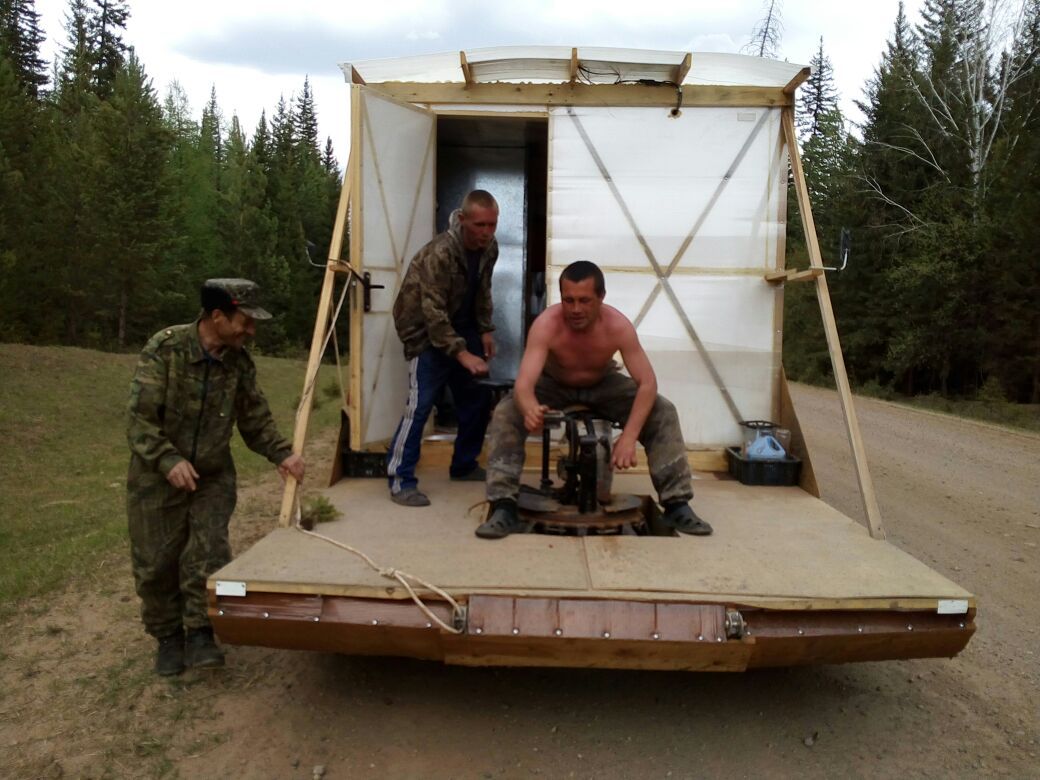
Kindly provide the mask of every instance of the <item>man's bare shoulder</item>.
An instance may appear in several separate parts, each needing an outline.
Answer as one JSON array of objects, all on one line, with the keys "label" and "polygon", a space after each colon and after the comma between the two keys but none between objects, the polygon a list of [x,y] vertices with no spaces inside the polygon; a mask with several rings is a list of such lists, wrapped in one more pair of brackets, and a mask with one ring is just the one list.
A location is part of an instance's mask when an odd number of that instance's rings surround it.
[{"label": "man's bare shoulder", "polygon": [[614,307],[604,304],[601,310],[601,317],[609,329],[613,332],[619,334],[633,332],[635,328],[629,318]]},{"label": "man's bare shoulder", "polygon": [[562,308],[560,304],[553,304],[547,308],[535,318],[531,328],[532,332],[536,329],[544,331],[556,329],[563,324]]}]

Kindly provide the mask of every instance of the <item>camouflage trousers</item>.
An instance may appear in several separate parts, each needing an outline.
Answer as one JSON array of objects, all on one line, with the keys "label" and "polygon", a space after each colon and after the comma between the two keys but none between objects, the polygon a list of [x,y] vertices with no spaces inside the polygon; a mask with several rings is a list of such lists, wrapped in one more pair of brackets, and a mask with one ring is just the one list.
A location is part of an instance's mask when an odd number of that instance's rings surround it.
[{"label": "camouflage trousers", "polygon": [[173,488],[161,473],[136,469],[133,463],[128,481],[127,502],[132,565],[136,591],[142,601],[141,612],[146,632],[157,637],[166,636],[183,628],[192,629],[208,626],[206,583],[208,576],[231,560],[231,552],[228,534],[228,524],[236,503],[236,481],[233,467],[199,478],[194,494]]},{"label": "camouflage trousers", "polygon": [[[662,504],[690,500],[693,496],[691,475],[677,412],[673,404],[659,394],[638,438],[645,450],[652,482]],[[525,458],[525,443],[528,433],[514,396],[511,394],[496,405],[489,429],[487,480],[487,496],[490,501],[517,497]],[[538,401],[552,409],[560,410],[576,405],[587,406],[596,415],[613,421],[623,426],[628,418],[638,387],[632,379],[614,368],[595,386],[581,388],[567,387],[543,373],[534,389]]]}]

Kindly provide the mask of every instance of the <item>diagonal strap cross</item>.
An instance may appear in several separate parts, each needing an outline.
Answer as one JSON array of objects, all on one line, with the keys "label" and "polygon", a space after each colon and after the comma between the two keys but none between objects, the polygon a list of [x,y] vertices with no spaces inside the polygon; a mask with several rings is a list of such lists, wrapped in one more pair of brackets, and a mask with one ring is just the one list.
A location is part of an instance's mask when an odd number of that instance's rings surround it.
[{"label": "diagonal strap cross", "polygon": [[769,112],[764,111],[718,185],[705,207],[684,239],[667,268],[663,268],[645,239],[618,188],[573,107],[568,107],[567,111],[606,184],[614,197],[657,277],[657,282],[633,323],[638,328],[661,291],[665,293],[679,317],[688,335],[701,357],[735,421],[739,423],[743,418],[711,357],[688,317],[669,280],[687,250],[764,125]]}]

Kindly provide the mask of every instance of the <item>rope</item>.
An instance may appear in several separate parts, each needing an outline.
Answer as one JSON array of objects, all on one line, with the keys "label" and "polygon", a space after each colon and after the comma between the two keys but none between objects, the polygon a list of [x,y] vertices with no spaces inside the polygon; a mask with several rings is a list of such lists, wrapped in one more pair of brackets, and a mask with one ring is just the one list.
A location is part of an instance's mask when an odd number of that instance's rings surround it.
[{"label": "rope", "polygon": [[433,622],[446,631],[453,634],[461,634],[462,630],[446,623],[429,609],[411,585],[410,580],[436,594],[449,603],[452,608],[454,621],[461,625],[464,621],[464,609],[455,599],[442,589],[416,576],[392,567],[381,567],[365,553],[353,547],[325,535],[304,529],[300,524],[299,508],[297,505],[297,521],[293,527],[301,533],[333,545],[356,555],[381,576],[398,582],[406,591],[418,608]]},{"label": "rope", "polygon": [[[381,576],[398,582],[406,591],[415,604],[431,622],[435,623],[444,631],[454,634],[461,634],[462,630],[446,623],[427,606],[416,592],[410,581],[414,582],[439,596],[451,605],[453,613],[453,621],[462,626],[465,619],[464,608],[450,595],[442,589],[410,573],[391,567],[380,567],[373,559],[363,552],[349,545],[319,533],[305,529],[301,524],[302,516],[300,498],[303,486],[298,484],[294,498],[294,510],[295,520],[293,528],[303,534],[336,546],[359,557],[371,568]],[[331,319],[331,324],[322,345],[321,356],[326,352],[330,338],[335,340],[335,326],[346,298],[349,287],[349,283],[344,288]],[[305,399],[309,397],[317,377],[317,370],[305,388],[296,416],[298,420]],[[336,347],[338,369],[338,343]],[[340,374],[340,386],[342,391],[342,378]]]}]

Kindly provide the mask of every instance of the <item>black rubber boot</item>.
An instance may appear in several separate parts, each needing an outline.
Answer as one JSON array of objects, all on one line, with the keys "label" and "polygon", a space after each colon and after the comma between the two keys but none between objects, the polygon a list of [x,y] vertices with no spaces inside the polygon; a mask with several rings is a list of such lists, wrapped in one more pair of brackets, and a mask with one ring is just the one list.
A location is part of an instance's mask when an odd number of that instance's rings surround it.
[{"label": "black rubber boot", "polygon": [[187,666],[193,668],[216,668],[223,667],[225,663],[225,657],[223,652],[216,644],[211,627],[191,629],[187,635],[185,643],[185,661]]},{"label": "black rubber boot", "polygon": [[181,674],[185,669],[185,636],[183,630],[157,639],[158,643],[155,664],[155,672],[161,676],[173,676]]},{"label": "black rubber boot", "polygon": [[512,533],[525,533],[530,526],[519,517],[516,501],[507,499],[493,501],[488,519],[475,530],[477,537],[488,539],[497,539],[505,537]]},{"label": "black rubber boot", "polygon": [[662,520],[664,524],[684,534],[704,536],[711,535],[713,531],[712,527],[705,521],[697,516],[687,502],[680,502],[665,506]]}]

